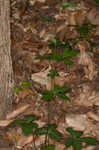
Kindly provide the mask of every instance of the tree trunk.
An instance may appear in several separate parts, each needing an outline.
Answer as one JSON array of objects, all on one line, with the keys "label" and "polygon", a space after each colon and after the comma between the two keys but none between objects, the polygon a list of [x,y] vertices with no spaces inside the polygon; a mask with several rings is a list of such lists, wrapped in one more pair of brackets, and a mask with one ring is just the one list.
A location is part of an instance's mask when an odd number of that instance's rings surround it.
[{"label": "tree trunk", "polygon": [[0,0],[0,119],[3,119],[8,111],[10,110],[12,102],[13,85],[13,81],[12,74],[13,76],[12,68],[12,64],[10,50],[10,0]]}]

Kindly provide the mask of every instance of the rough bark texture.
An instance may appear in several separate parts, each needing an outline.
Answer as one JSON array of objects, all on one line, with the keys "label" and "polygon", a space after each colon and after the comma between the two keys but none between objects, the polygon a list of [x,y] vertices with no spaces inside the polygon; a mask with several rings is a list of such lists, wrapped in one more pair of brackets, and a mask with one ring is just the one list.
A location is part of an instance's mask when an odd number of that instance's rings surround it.
[{"label": "rough bark texture", "polygon": [[10,0],[0,0],[0,119],[3,119],[11,107],[12,101],[13,80],[12,75],[12,64],[10,50]]}]

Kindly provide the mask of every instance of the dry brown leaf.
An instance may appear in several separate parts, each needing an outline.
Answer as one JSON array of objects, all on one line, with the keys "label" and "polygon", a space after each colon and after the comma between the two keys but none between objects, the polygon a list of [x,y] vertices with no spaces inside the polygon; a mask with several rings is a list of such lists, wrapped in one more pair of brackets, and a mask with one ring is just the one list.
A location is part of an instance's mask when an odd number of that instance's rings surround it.
[{"label": "dry brown leaf", "polygon": [[27,144],[31,143],[33,140],[33,135],[28,135],[30,136],[23,136],[18,140],[16,148],[17,147],[18,148],[22,148],[23,147]]},{"label": "dry brown leaf", "polygon": [[9,124],[13,122],[13,120],[0,120],[0,127],[5,127],[9,125]]},{"label": "dry brown leaf", "polygon": [[74,19],[75,17],[76,24],[81,25],[83,24],[86,16],[86,11],[85,11],[81,9],[79,10],[77,10],[74,15]]},{"label": "dry brown leaf", "polygon": [[92,119],[96,121],[99,121],[99,116],[92,112],[88,112],[87,115],[87,117]]},{"label": "dry brown leaf", "polygon": [[64,150],[65,149],[65,145],[64,144],[56,143],[55,146],[55,150]]},{"label": "dry brown leaf", "polygon": [[82,43],[78,43],[78,46],[80,50],[79,61],[78,63],[82,65],[84,65],[84,71],[87,78],[89,78],[89,80],[92,80],[97,74],[97,72],[95,68],[95,65],[91,57],[85,50],[85,48],[84,41],[80,42]]},{"label": "dry brown leaf", "polygon": [[58,84],[59,86],[63,86],[65,81],[66,81],[66,76],[68,76],[68,73],[60,72],[59,71],[59,76],[57,77],[55,77],[55,84]]},{"label": "dry brown leaf", "polygon": [[23,113],[26,109],[30,107],[30,105],[29,104],[25,104],[25,105],[20,107],[13,111],[8,113],[6,117],[6,119],[11,119],[15,117],[21,113]]},{"label": "dry brown leaf", "polygon": [[81,115],[71,114],[68,116],[66,116],[66,124],[70,127],[72,127],[77,130],[83,131],[87,128],[89,123],[88,123],[86,115],[82,115],[81,113]]},{"label": "dry brown leaf", "polygon": [[49,68],[43,71],[36,73],[32,74],[32,75],[31,79],[36,82],[41,84],[42,85],[46,85],[47,90],[50,89],[51,89],[51,80],[50,82],[51,79],[47,76],[49,72],[50,68],[51,69],[50,65]]},{"label": "dry brown leaf", "polygon": [[22,90],[18,92],[17,97],[22,98],[20,99],[24,99],[28,94],[29,96],[29,91],[26,89],[22,89]]},{"label": "dry brown leaf", "polygon": [[94,8],[92,9],[91,9],[87,15],[87,17],[92,24],[99,25],[99,12]]},{"label": "dry brown leaf", "polygon": [[42,30],[41,30],[40,34],[40,38],[44,37],[46,33],[45,29],[44,29]]}]

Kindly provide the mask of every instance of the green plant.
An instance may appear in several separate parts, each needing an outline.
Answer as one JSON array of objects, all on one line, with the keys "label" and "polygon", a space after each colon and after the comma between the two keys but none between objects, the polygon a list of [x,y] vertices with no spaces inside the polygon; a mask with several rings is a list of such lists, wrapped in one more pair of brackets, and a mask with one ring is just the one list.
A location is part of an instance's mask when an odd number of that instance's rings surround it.
[{"label": "green plant", "polygon": [[69,48],[68,44],[64,43],[65,42],[60,42],[56,40],[53,42],[53,40],[51,44],[50,42],[50,46],[53,50],[54,49],[58,46],[63,48],[64,49],[62,54],[61,55],[57,52],[54,50],[50,53],[49,54],[45,54],[42,56],[38,56],[35,58],[40,59],[54,60],[59,61],[65,61],[63,62],[69,65],[72,65],[74,63],[69,59],[67,59],[77,55],[79,52],[78,50],[73,50]]},{"label": "green plant", "polygon": [[55,69],[51,69],[50,71],[49,69],[49,72],[47,76],[51,77],[53,80],[55,76],[59,76],[59,74]]},{"label": "green plant", "polygon": [[58,141],[61,139],[62,135],[63,134],[56,129],[57,127],[57,125],[55,124],[49,124],[43,127],[39,128],[37,128],[34,132],[34,134],[39,135],[43,135],[48,134],[51,139],[54,139]]},{"label": "green plant", "polygon": [[23,88],[25,88],[29,89],[30,87],[30,82],[28,81],[21,81],[20,84]]},{"label": "green plant", "polygon": [[49,144],[51,145],[47,145],[41,146],[40,150],[55,150],[55,145]]},{"label": "green plant", "polygon": [[16,94],[20,93],[19,92],[20,90],[21,92],[22,88],[16,86],[15,85],[13,89]]},{"label": "green plant", "polygon": [[8,127],[11,127],[9,128],[16,126],[16,125],[20,125],[24,134],[27,136],[32,133],[33,133],[33,128],[36,128],[34,129],[38,128],[38,124],[34,122],[34,121],[38,119],[39,117],[35,115],[33,115],[29,114],[31,115],[27,115],[26,114],[25,119],[20,120],[16,120],[11,123]]},{"label": "green plant", "polygon": [[99,0],[93,0],[98,4],[99,2]]},{"label": "green plant", "polygon": [[68,101],[66,100],[70,101],[70,98],[64,94],[71,90],[71,88],[70,87],[66,87],[66,86],[61,87],[58,85],[54,85],[54,89],[49,91],[50,90],[47,90],[41,91],[42,96],[41,99],[47,101],[49,101],[55,98],[56,97],[58,97],[62,99]]},{"label": "green plant", "polygon": [[40,20],[42,21],[46,21],[51,22],[52,20],[52,18],[47,16],[40,16]]},{"label": "green plant", "polygon": [[92,137],[80,137],[84,134],[83,133],[82,131],[73,130],[72,128],[68,128],[65,130],[71,134],[71,137],[68,138],[65,143],[65,144],[68,149],[71,145],[72,146],[74,150],[81,150],[82,148],[82,144],[83,142],[87,144],[88,145],[94,145],[99,144],[99,142],[96,138]]},{"label": "green plant", "polygon": [[20,83],[21,87],[16,86],[15,85],[13,89],[16,94],[18,94],[20,90],[21,91],[23,88],[30,89],[30,82],[28,81],[21,81]]},{"label": "green plant", "polygon": [[63,2],[61,5],[63,9],[64,9],[70,6],[71,7],[76,7],[78,5],[73,3],[67,2]]},{"label": "green plant", "polygon": [[75,29],[79,32],[81,37],[85,37],[84,38],[88,36],[88,35],[91,30],[95,30],[96,29],[96,25],[90,24],[92,23],[87,23],[89,24],[83,24],[82,26],[76,25],[67,25],[70,26],[75,27]]},{"label": "green plant", "polygon": [[61,40],[56,40],[55,38],[52,40],[48,40],[48,44],[50,49],[53,49],[58,47],[62,48],[69,47],[68,43],[60,41]]}]

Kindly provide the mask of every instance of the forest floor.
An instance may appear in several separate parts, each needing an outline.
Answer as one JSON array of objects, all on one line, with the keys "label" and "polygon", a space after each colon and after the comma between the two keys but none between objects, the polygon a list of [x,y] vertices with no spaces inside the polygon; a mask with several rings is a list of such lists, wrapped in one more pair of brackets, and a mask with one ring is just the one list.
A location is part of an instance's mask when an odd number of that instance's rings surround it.
[{"label": "forest floor", "polygon": [[[69,127],[75,130],[83,132],[83,137],[93,137],[99,139],[99,1],[91,0],[70,0],[69,3],[64,3],[68,0],[30,0],[26,2],[21,0],[17,1],[13,0],[11,2],[11,14],[10,18],[11,28],[11,53],[15,84],[14,91],[14,97],[12,111],[9,112],[2,127],[0,127],[0,150],[16,150],[20,149],[25,150],[39,150],[42,145],[47,142],[55,145],[55,150],[67,150],[66,149],[64,142],[70,135],[65,129]],[[55,138],[47,139],[46,135],[36,135],[30,134],[25,137],[24,132],[28,134],[30,132],[29,127],[23,125],[23,131],[22,128],[22,124],[20,123],[12,128],[7,127],[14,119],[23,120],[25,115],[35,115],[40,118],[34,121],[41,128],[48,124],[57,124],[57,129],[64,137],[58,141]],[[60,96],[56,96],[52,97],[52,100],[48,100],[48,93],[42,96],[42,91],[46,91],[53,90],[55,84],[59,86],[63,91],[59,92]],[[83,143],[82,146],[82,150],[99,150],[99,144],[92,145],[87,145]],[[47,58],[55,51],[58,55],[55,54],[51,60]],[[55,77],[52,78],[50,70],[53,70]],[[70,90],[64,91],[64,87],[70,88]],[[36,59],[37,56],[46,56],[42,58]],[[58,59],[59,55],[62,56],[63,59]],[[69,150],[73,150],[72,146],[67,149]],[[54,150],[52,148],[43,150]],[[67,52],[63,50],[67,48]],[[73,52],[69,54],[69,50]],[[44,101],[44,96],[47,97]],[[49,72],[51,76],[48,76]],[[80,150],[80,148],[74,150]]]}]

